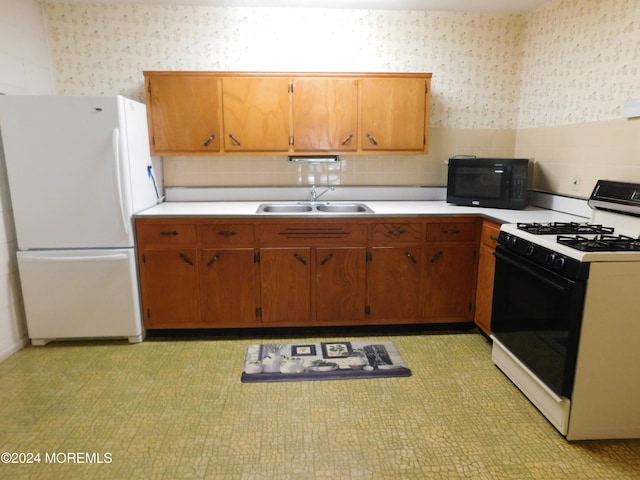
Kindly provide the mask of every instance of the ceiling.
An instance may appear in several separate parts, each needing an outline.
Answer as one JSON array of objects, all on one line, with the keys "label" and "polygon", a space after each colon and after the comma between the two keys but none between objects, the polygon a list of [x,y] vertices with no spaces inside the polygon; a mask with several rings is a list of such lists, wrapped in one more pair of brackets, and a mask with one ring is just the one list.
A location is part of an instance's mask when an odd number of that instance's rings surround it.
[{"label": "ceiling", "polygon": [[493,12],[508,13],[524,13],[532,11],[551,0],[42,0],[49,2],[67,3],[142,4],[173,5],[198,5],[221,6],[250,7],[322,8],[363,9],[374,10],[410,10],[443,11]]}]

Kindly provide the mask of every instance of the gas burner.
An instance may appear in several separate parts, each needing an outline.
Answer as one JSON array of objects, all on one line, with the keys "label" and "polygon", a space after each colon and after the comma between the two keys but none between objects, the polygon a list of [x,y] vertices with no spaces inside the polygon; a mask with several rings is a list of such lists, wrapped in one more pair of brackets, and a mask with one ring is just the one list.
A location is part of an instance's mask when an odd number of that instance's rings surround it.
[{"label": "gas burner", "polygon": [[560,234],[611,234],[614,232],[614,228],[601,226],[603,225],[572,222],[552,222],[550,223],[518,223],[517,228],[531,234],[539,235]]},{"label": "gas burner", "polygon": [[572,236],[558,235],[557,239],[558,243],[571,247],[578,250],[590,252],[599,251],[640,251],[640,239],[635,238],[623,235],[611,235],[603,234],[588,238],[580,235]]}]

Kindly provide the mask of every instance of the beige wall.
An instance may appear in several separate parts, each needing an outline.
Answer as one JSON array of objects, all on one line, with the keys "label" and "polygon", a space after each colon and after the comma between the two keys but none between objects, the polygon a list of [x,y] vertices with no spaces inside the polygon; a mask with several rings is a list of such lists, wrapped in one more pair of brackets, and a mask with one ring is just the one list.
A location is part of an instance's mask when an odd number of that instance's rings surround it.
[{"label": "beige wall", "polygon": [[[284,157],[176,158],[165,161],[167,185],[292,185],[313,183],[356,184],[444,185],[446,178],[443,162],[450,154],[465,154],[531,157],[537,159],[537,187],[567,194],[588,195],[594,181],[605,171],[612,177],[637,181],[640,158],[633,154],[640,121],[620,120],[621,106],[627,98],[640,98],[639,66],[640,4],[637,0],[553,0],[527,15],[465,13],[314,9],[232,8],[196,6],[104,5],[45,3],[52,43],[58,91],[63,94],[121,94],[144,101],[142,70],[344,71],[376,71],[433,72],[430,155],[407,157],[344,157],[342,164],[329,166],[291,166]],[[577,191],[571,185],[576,176],[581,181]]]}]

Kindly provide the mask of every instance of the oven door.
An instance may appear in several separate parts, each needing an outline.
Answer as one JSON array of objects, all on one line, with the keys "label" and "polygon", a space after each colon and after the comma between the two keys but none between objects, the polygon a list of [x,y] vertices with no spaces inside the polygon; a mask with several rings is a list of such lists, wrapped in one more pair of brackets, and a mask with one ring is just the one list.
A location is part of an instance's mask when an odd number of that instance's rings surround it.
[{"label": "oven door", "polygon": [[558,395],[571,398],[586,285],[586,280],[572,280],[538,265],[519,255],[513,253],[499,244],[495,252],[496,260],[493,305],[491,329],[498,340],[548,387]]}]

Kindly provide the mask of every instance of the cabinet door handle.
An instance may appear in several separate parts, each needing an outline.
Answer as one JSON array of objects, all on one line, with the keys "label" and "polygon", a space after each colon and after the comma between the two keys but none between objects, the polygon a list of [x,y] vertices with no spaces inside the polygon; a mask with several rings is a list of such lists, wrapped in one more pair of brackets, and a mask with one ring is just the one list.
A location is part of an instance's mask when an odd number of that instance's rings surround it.
[{"label": "cabinet door handle", "polygon": [[415,264],[417,264],[418,263],[414,256],[409,252],[405,252],[405,255]]},{"label": "cabinet door handle", "polygon": [[367,133],[366,135],[367,137],[373,145],[378,145],[378,142],[371,134]]},{"label": "cabinet door handle", "polygon": [[334,253],[332,252],[328,254],[328,256],[323,259],[320,263],[320,265],[324,265],[333,257]]},{"label": "cabinet door handle", "polygon": [[215,138],[215,134],[212,134],[212,135],[208,137],[208,139],[204,142],[204,146],[207,147]]},{"label": "cabinet door handle", "polygon": [[179,256],[183,261],[192,266],[194,265],[193,263],[184,253],[180,252]]},{"label": "cabinet door handle", "polygon": [[179,232],[175,231],[161,231],[160,234],[160,236],[174,236],[174,237],[179,235]]},{"label": "cabinet door handle", "polygon": [[239,146],[241,146],[241,142],[232,134],[229,134],[229,137],[234,144],[234,145]]},{"label": "cabinet door handle", "polygon": [[232,231],[220,230],[218,233],[219,236],[223,236],[228,237],[237,235],[237,233],[236,231]]},{"label": "cabinet door handle", "polygon": [[444,252],[442,251],[438,251],[433,258],[430,259],[430,263],[434,263],[439,260],[442,256]]},{"label": "cabinet door handle", "polygon": [[208,268],[209,267],[214,263],[220,258],[220,254],[216,254],[211,258],[207,264]]},{"label": "cabinet door handle", "polygon": [[340,143],[344,146],[345,146],[350,142],[353,136],[353,133],[351,133]]},{"label": "cabinet door handle", "polygon": [[295,258],[303,264],[306,265],[307,263],[307,261],[301,256],[296,252],[293,254]]}]

